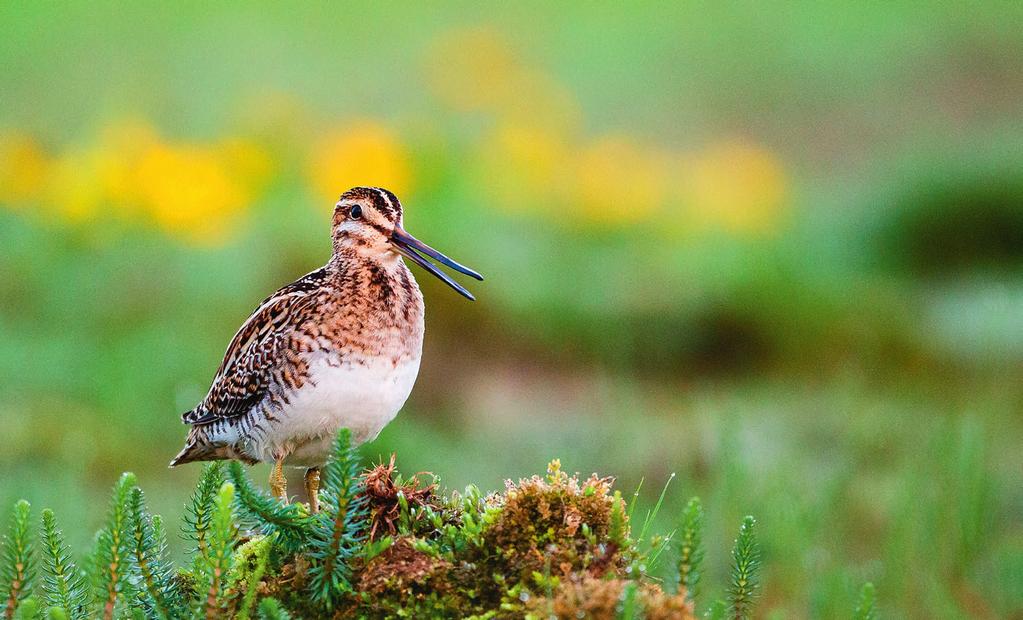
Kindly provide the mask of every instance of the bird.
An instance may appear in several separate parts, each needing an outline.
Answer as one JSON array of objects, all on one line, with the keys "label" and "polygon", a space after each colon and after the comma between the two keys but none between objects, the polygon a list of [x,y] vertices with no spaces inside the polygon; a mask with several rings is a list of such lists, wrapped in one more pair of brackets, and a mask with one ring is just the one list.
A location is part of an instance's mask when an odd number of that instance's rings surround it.
[{"label": "bird", "polygon": [[171,468],[189,462],[234,459],[248,464],[271,463],[270,494],[288,503],[284,466],[305,468],[305,484],[311,512],[318,511],[319,474],[340,428],[349,428],[354,446],[374,439],[404,406],[420,369],[424,331],[424,299],[406,260],[419,266],[470,300],[475,297],[427,258],[480,281],[484,277],[416,239],[403,228],[403,207],[394,192],[377,187],[356,187],[344,192],[334,206],[331,231],[333,252],[325,265],[274,292],[258,305],[232,338],[205,398],[180,417],[190,427],[184,447],[170,462]]}]

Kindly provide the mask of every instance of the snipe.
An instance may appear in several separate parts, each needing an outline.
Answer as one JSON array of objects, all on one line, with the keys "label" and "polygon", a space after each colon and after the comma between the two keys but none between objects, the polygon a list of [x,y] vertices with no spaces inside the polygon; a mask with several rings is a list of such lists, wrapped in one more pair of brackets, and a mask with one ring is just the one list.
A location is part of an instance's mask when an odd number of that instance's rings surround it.
[{"label": "snipe", "polygon": [[283,465],[304,467],[311,508],[316,511],[320,469],[339,428],[350,428],[354,442],[370,441],[392,420],[409,396],[419,370],[424,332],[424,306],[421,292],[403,257],[427,270],[470,300],[474,296],[430,262],[427,257],[481,281],[482,275],[459,264],[411,236],[404,230],[402,205],[394,194],[382,188],[358,187],[345,192],[335,206],[332,225],[333,253],[327,264],[284,287],[265,299],[242,325],[231,342],[205,399],[181,417],[191,427],[184,449],[171,461],[171,467],[193,461],[236,459],[248,463],[273,463],[270,485],[274,495],[287,500]]}]

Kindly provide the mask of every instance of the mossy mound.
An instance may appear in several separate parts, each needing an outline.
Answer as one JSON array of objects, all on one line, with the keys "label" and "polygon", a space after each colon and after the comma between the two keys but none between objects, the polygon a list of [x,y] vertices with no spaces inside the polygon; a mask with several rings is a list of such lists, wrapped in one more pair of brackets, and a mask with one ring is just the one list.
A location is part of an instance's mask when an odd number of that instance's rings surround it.
[{"label": "mossy mound", "polygon": [[560,471],[560,463],[554,462],[546,479],[534,476],[514,484],[509,481],[505,493],[494,497],[492,501],[499,509],[493,522],[483,534],[486,549],[498,556],[506,573],[525,577],[548,567],[562,574],[591,570],[599,576],[621,562],[620,550],[624,542],[624,527],[616,534],[617,540],[609,539],[613,511],[620,510],[619,519],[623,526],[627,523],[620,497],[617,504],[610,494],[612,479],[593,476],[583,482]]},{"label": "mossy mound", "polygon": [[[545,477],[538,476],[507,483],[504,492],[483,496],[475,488],[443,497],[435,492],[436,484],[422,484],[417,476],[405,481],[398,476],[393,459],[361,474],[370,517],[366,521],[367,541],[381,547],[371,558],[352,561],[351,586],[331,612],[334,618],[447,617],[510,618],[546,617],[553,611],[557,617],[615,618],[624,611],[626,585],[641,582],[627,579],[629,561],[639,557],[630,540],[625,502],[612,491],[613,479],[594,475],[584,479],[562,472],[558,461],[552,462]],[[300,555],[284,560],[281,570],[271,570],[265,582],[256,585],[258,592],[273,595],[298,614],[318,614],[300,594],[306,589],[308,577]],[[642,584],[635,599],[649,617],[687,618],[692,609],[684,594],[668,595],[652,582]]]}]

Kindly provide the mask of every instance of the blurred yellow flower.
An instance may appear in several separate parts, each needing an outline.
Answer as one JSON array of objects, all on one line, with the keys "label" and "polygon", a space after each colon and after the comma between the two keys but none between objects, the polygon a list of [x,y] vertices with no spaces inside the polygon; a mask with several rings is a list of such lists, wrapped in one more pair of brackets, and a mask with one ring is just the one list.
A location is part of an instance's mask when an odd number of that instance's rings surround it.
[{"label": "blurred yellow flower", "polygon": [[493,26],[448,31],[440,38],[426,56],[426,79],[431,90],[440,100],[461,112],[484,111],[495,113],[504,122],[533,125],[549,131],[568,134],[578,129],[581,118],[580,108],[573,93],[548,73],[522,64],[507,39]]},{"label": "blurred yellow flower", "polygon": [[276,169],[277,163],[268,151],[259,144],[255,142],[239,138],[232,138],[219,143],[216,148],[231,174],[249,188],[255,190],[261,189],[269,181]]},{"label": "blurred yellow flower", "polygon": [[577,133],[581,125],[582,113],[574,94],[563,84],[550,75],[541,71],[523,70],[509,77],[509,96],[497,102],[496,113],[507,122],[527,123],[544,129],[549,132],[569,136]]},{"label": "blurred yellow flower", "polygon": [[15,206],[38,198],[43,189],[50,166],[49,157],[35,138],[25,133],[11,133],[0,136],[0,202]]},{"label": "blurred yellow flower", "polygon": [[684,200],[692,210],[693,219],[699,224],[712,227],[717,226],[734,233],[758,235],[771,233],[777,228],[786,201],[788,182],[782,163],[769,151],[754,144],[738,141],[729,141],[713,145],[690,162],[685,172],[682,189]]},{"label": "blurred yellow flower", "polygon": [[315,114],[304,100],[291,93],[260,88],[257,92],[241,98],[231,115],[232,121],[230,126],[234,131],[257,141],[271,150],[274,155],[273,167],[277,168],[284,162],[301,161],[316,136]]},{"label": "blurred yellow flower", "polygon": [[381,124],[371,121],[362,121],[329,134],[314,147],[309,163],[308,173],[315,191],[325,199],[335,201],[341,193],[354,186],[378,186],[387,188],[404,198],[411,186],[411,167],[410,156],[395,134]]},{"label": "blurred yellow flower", "polygon": [[145,153],[161,142],[157,130],[144,120],[136,119],[124,119],[111,124],[102,130],[97,148],[99,176],[105,195],[110,201],[111,206],[120,211],[122,215],[138,216],[137,208],[142,199],[142,194],[137,172],[140,160]]},{"label": "blurred yellow flower", "polygon": [[102,165],[100,154],[96,149],[72,149],[65,150],[55,161],[47,178],[44,201],[57,215],[72,221],[80,221],[89,219],[95,216],[105,199],[105,194],[100,172]]},{"label": "blurred yellow flower", "polygon": [[70,221],[80,221],[101,215],[125,218],[155,224],[164,230],[193,242],[211,243],[223,240],[239,215],[273,174],[275,162],[260,145],[244,139],[234,138],[211,144],[182,144],[163,141],[154,127],[142,119],[118,120],[104,128],[95,143],[67,148],[50,162],[34,140],[26,136],[0,137],[0,196],[5,202],[37,198],[55,215]]},{"label": "blurred yellow flower", "polygon": [[539,209],[554,203],[564,203],[569,189],[567,180],[571,173],[571,155],[569,145],[554,134],[534,126],[505,123],[500,125],[482,145],[481,166],[487,189],[496,195],[500,206],[510,211],[526,211]]},{"label": "blurred yellow flower", "polygon": [[518,63],[507,40],[495,29],[490,26],[448,31],[440,37],[425,57],[426,78],[431,91],[444,102],[460,111],[471,111],[489,108],[517,94],[512,91],[513,82],[510,78],[519,72]]},{"label": "blurred yellow flower", "polygon": [[668,182],[668,173],[662,153],[645,148],[627,136],[615,135],[601,138],[583,148],[576,159],[573,178],[575,183],[576,201],[582,217],[589,222],[613,224],[632,223],[646,219],[663,205],[666,197]]},{"label": "blurred yellow flower", "polygon": [[144,207],[158,225],[165,230],[197,243],[207,244],[221,242],[229,233],[238,216],[252,199],[251,189],[231,172],[221,153],[214,147],[185,144],[180,145],[154,144],[143,153],[139,161],[136,174],[137,188]]}]

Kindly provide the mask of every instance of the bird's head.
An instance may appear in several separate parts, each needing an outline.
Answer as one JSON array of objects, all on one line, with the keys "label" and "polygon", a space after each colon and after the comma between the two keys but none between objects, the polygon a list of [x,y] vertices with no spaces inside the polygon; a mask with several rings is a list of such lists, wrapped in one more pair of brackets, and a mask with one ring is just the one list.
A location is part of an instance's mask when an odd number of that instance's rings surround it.
[{"label": "bird's head", "polygon": [[340,255],[357,255],[381,261],[404,256],[422,267],[471,301],[475,299],[468,291],[429,261],[428,257],[457,271],[479,280],[483,279],[479,273],[454,261],[415,238],[403,229],[403,206],[393,193],[385,189],[373,187],[357,187],[346,191],[335,205],[332,229],[334,252]]}]

